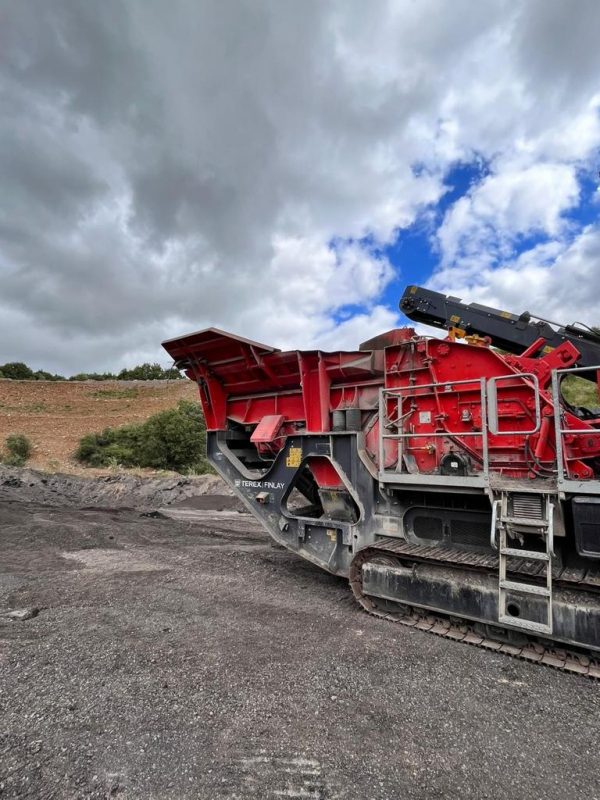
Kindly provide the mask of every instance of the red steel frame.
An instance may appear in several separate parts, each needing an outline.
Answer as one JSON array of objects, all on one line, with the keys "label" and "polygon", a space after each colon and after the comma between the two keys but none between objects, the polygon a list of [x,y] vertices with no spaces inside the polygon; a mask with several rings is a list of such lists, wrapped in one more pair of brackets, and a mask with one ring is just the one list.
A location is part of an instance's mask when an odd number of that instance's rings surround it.
[{"label": "red steel frame", "polygon": [[[233,423],[252,429],[252,441],[262,453],[275,455],[289,434],[325,434],[332,430],[332,412],[348,409],[361,410],[366,450],[378,468],[379,421],[377,416],[379,389],[396,390],[402,397],[400,412],[406,429],[415,433],[405,439],[403,449],[414,457],[420,473],[434,473],[445,453],[458,450],[468,455],[476,472],[483,462],[480,431],[487,423],[481,409],[480,380],[503,378],[498,384],[498,415],[505,429],[487,436],[491,468],[511,477],[534,477],[556,463],[553,398],[549,389],[553,370],[573,366],[580,354],[569,341],[549,353],[544,353],[541,339],[520,356],[498,354],[483,342],[479,345],[416,336],[411,328],[389,332],[368,343],[375,349],[346,352],[282,351],[213,328],[163,343],[166,349],[198,384],[208,430],[226,430]],[[600,437],[580,433],[565,437],[565,471],[576,480],[595,476],[589,460],[600,456]],[[594,424],[564,411],[563,428],[595,431]],[[522,373],[535,375],[539,384],[540,424],[532,434],[537,388]],[[394,460],[397,443],[386,442],[386,462]],[[323,485],[335,485],[335,477],[322,468]],[[388,419],[393,419],[393,398],[388,409]]]}]

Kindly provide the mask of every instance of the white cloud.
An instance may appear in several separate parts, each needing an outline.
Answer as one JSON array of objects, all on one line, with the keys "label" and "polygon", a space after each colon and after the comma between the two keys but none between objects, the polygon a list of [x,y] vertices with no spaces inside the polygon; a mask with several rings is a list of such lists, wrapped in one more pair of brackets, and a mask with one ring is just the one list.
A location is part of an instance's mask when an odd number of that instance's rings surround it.
[{"label": "white cloud", "polygon": [[441,248],[444,267],[461,259],[473,259],[479,267],[482,263],[492,263],[502,256],[508,255],[516,237],[539,233],[554,237],[559,236],[565,225],[563,213],[577,204],[580,191],[574,164],[536,163],[526,167],[502,164],[496,166],[497,171],[486,177],[466,195],[460,198],[449,210],[437,234]]},{"label": "white cloud", "polygon": [[388,308],[377,304],[367,313],[359,313],[343,321],[336,324],[329,319],[317,333],[313,346],[318,343],[320,350],[335,350],[339,349],[356,350],[361,342],[366,341],[376,335],[397,327],[397,314]]},{"label": "white cloud", "polygon": [[600,322],[600,225],[589,225],[571,242],[552,242],[539,245],[494,269],[484,269],[476,276],[461,271],[460,267],[437,274],[434,287],[440,291],[453,294],[469,302],[477,302],[518,313],[527,310],[536,315],[565,324],[578,321],[591,326],[598,326]]}]

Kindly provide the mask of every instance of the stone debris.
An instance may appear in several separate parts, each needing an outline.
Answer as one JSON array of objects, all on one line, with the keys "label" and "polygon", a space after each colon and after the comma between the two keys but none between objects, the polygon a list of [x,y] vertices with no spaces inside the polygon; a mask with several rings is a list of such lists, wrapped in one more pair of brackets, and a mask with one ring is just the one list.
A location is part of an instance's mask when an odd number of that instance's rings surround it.
[{"label": "stone debris", "polygon": [[36,607],[27,607],[29,608],[16,609],[9,612],[5,615],[9,618],[16,621],[25,621],[31,619],[35,617],[40,613],[40,609]]}]

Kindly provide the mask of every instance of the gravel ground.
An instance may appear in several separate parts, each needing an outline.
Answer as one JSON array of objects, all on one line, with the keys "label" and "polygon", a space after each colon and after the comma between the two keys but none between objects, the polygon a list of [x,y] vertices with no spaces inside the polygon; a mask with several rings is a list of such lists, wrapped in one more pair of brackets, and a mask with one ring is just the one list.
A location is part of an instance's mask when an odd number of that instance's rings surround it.
[{"label": "gravel ground", "polygon": [[[600,684],[370,618],[355,606],[345,582],[322,572],[288,552],[274,547],[248,516],[233,510],[212,511],[204,500],[196,511],[189,501],[170,517],[133,510],[42,504],[0,489],[0,798],[99,798],[174,800],[208,798],[373,798],[600,798],[600,767],[596,753],[600,732]],[[40,608],[36,617],[21,622],[8,618],[8,610]]]}]

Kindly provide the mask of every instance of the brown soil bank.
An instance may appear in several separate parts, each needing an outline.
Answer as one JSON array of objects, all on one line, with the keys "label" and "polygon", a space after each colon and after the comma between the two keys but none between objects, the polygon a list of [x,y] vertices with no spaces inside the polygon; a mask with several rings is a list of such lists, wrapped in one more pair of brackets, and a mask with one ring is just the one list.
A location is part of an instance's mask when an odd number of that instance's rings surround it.
[{"label": "brown soil bank", "polygon": [[197,400],[197,387],[189,381],[99,381],[74,382],[21,381],[0,380],[0,447],[10,433],[23,433],[31,440],[34,450],[29,465],[36,468],[51,471],[81,472],[81,467],[72,458],[82,436],[89,433],[134,422],[141,422],[157,412],[174,407],[180,399]]}]

